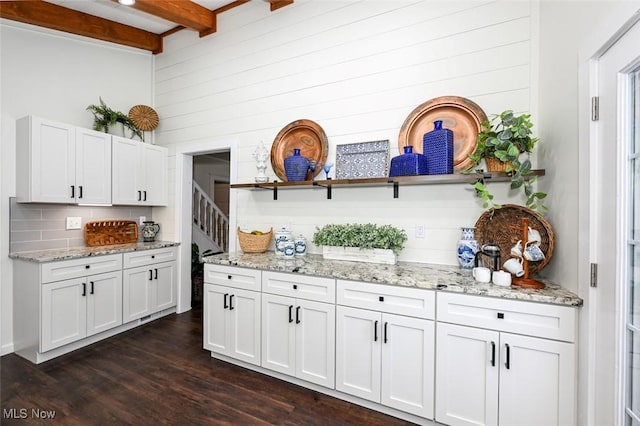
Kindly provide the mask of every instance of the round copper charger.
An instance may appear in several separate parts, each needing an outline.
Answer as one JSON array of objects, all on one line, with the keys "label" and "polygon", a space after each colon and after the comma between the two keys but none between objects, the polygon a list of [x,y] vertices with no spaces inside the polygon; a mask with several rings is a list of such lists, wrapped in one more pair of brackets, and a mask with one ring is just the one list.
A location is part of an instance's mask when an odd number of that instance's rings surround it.
[{"label": "round copper charger", "polygon": [[414,109],[406,119],[401,128],[398,141],[399,152],[403,152],[403,146],[413,146],[413,152],[423,153],[423,137],[425,133],[434,130],[434,121],[439,120],[443,122],[443,128],[451,129],[454,134],[454,171],[462,171],[468,169],[474,163],[467,157],[474,152],[477,142],[477,135],[482,130],[481,122],[488,120],[485,112],[474,102],[466,98],[455,96],[443,96],[428,100]]},{"label": "round copper charger", "polygon": [[328,153],[328,141],[325,133],[321,126],[311,120],[305,119],[301,119],[290,123],[279,132],[273,142],[270,155],[272,167],[276,175],[283,181],[287,181],[284,166],[284,159],[292,155],[295,148],[300,149],[300,154],[310,161],[316,161],[318,165],[314,173],[314,177],[322,171],[322,166],[326,161]]}]

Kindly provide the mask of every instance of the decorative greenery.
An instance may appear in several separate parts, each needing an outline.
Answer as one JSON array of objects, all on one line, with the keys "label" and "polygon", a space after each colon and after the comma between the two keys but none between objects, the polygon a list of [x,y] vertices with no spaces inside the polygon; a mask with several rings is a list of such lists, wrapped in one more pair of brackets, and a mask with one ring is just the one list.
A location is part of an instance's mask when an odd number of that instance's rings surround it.
[{"label": "decorative greenery", "polygon": [[[192,243],[191,268],[191,276],[193,277],[202,275],[204,270],[204,264],[201,259],[201,256],[199,252],[199,248],[196,243]],[[214,253],[213,250],[205,250],[202,254],[202,256],[206,256]]]},{"label": "decorative greenery", "polygon": [[373,224],[329,224],[321,228],[317,228],[313,236],[313,243],[318,246],[324,245],[329,246],[354,247],[369,249],[391,249],[397,256],[403,248],[408,237],[405,231],[389,225],[384,225],[380,226]]},{"label": "decorative greenery", "polygon": [[144,141],[144,132],[138,128],[128,116],[122,112],[116,111],[108,107],[100,96],[100,105],[90,105],[85,109],[93,113],[94,117],[94,130],[108,132],[109,127],[116,125],[118,123],[122,124],[123,128],[129,129],[132,133],[131,138],[135,136],[139,137],[140,139]]},{"label": "decorative greenery", "polygon": [[[530,119],[530,114],[515,116],[512,110],[506,110],[481,124],[483,128],[478,135],[477,145],[475,150],[469,157],[473,162],[469,169],[477,168],[481,160],[493,157],[506,164],[506,172],[510,174],[511,180],[511,189],[522,188],[526,197],[526,206],[534,210],[546,211],[547,207],[541,202],[548,194],[535,191],[533,186],[537,179],[532,173],[531,163],[529,159],[520,162],[521,153],[531,153],[539,139],[531,136],[533,124]],[[482,199],[484,208],[498,208],[501,206],[493,201],[493,196],[485,185],[484,180],[473,183],[477,196]]]}]

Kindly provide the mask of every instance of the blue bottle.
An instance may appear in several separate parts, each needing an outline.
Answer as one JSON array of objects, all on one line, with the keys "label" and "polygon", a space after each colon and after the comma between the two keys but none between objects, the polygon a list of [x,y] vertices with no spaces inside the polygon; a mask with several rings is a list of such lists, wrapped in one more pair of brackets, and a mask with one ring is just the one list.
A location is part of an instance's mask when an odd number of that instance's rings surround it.
[{"label": "blue bottle", "polygon": [[427,160],[424,155],[417,153],[413,153],[413,146],[404,146],[404,154],[392,158],[390,166],[390,177],[399,176],[422,175],[428,174]]},{"label": "blue bottle", "polygon": [[434,130],[423,135],[423,153],[427,158],[428,175],[441,174],[453,174],[454,138],[453,131],[442,127],[442,120],[434,121]]},{"label": "blue bottle", "polygon": [[293,155],[285,158],[284,161],[285,174],[288,181],[305,181],[309,167],[309,160],[305,157],[300,154],[300,149],[294,147]]}]

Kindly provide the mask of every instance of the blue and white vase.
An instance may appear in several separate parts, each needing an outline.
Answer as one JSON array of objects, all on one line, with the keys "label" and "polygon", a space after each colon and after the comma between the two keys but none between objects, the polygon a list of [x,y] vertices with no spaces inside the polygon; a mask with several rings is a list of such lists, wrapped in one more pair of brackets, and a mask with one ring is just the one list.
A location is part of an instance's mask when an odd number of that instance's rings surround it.
[{"label": "blue and white vase", "polygon": [[309,160],[305,157],[300,154],[300,149],[294,147],[293,151],[293,155],[289,156],[284,159],[284,164],[285,174],[288,181],[302,181],[306,180],[307,173],[309,169]]},{"label": "blue and white vase", "polygon": [[464,269],[472,269],[474,266],[474,262],[476,254],[479,250],[479,245],[474,235],[475,231],[475,227],[462,227],[462,233],[461,238],[458,242],[457,247],[457,257],[461,267]]},{"label": "blue and white vase", "polygon": [[305,256],[307,248],[306,247],[306,240],[303,235],[300,235],[294,239],[295,252],[295,256]]}]

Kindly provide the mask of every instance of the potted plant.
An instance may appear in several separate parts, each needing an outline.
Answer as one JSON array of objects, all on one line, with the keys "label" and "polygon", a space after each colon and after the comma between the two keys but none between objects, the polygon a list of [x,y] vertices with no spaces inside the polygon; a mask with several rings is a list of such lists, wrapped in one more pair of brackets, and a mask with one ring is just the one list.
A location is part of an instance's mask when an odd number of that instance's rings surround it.
[{"label": "potted plant", "polygon": [[[511,189],[522,188],[526,197],[526,206],[534,210],[546,211],[547,207],[541,202],[547,195],[546,193],[535,191],[532,185],[537,181],[537,176],[533,175],[530,161],[528,157],[539,139],[532,136],[532,130],[533,124],[530,119],[530,114],[514,115],[513,110],[506,110],[501,113],[482,123],[482,129],[478,134],[476,150],[468,156],[473,162],[469,169],[476,169],[483,158],[489,172],[504,171],[510,175]],[[483,200],[483,208],[501,207],[493,201],[493,197],[483,180],[473,183],[477,196]],[[527,154],[527,158],[521,161],[522,154]]]},{"label": "potted plant", "polygon": [[205,250],[201,255],[199,251],[199,247],[196,243],[192,243],[191,266],[192,290],[192,306],[201,302],[202,300],[202,295],[204,276],[204,264],[202,261],[202,257],[215,253],[211,250]]},{"label": "potted plant", "polygon": [[403,248],[407,238],[406,232],[390,225],[360,224],[330,224],[317,229],[313,236],[313,243],[318,246],[323,246],[323,257],[328,259],[351,260],[366,262],[396,264],[396,257]]},{"label": "potted plant", "polygon": [[121,112],[110,109],[100,97],[100,105],[89,105],[86,109],[94,114],[94,130],[107,133],[110,127],[119,123],[125,128],[129,129],[132,133],[131,137],[137,136],[144,142],[144,134],[133,122],[128,116]]}]

